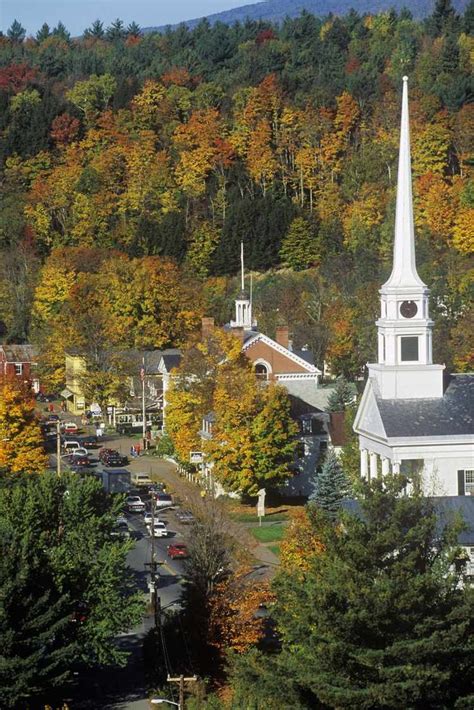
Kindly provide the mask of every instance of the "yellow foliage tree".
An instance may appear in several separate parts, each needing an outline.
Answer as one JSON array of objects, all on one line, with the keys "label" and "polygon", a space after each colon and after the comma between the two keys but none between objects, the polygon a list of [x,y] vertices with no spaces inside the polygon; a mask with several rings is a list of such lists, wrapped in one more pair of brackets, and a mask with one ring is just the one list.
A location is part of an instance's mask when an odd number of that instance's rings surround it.
[{"label": "yellow foliage tree", "polygon": [[0,470],[8,474],[33,473],[43,472],[48,467],[48,458],[44,451],[40,428],[35,416],[34,406],[34,400],[30,391],[21,383],[15,380],[1,380],[0,385]]}]

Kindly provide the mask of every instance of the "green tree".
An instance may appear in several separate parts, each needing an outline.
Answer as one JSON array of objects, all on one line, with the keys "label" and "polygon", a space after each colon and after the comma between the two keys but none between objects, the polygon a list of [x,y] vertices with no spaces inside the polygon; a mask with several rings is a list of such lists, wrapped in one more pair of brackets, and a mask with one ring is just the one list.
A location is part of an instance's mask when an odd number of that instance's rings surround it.
[{"label": "green tree", "polygon": [[51,31],[49,25],[45,22],[37,32],[35,37],[38,43],[41,43],[49,37],[51,36]]},{"label": "green tree", "polygon": [[104,74],[100,76],[93,74],[86,80],[76,82],[73,88],[66,93],[66,98],[80,110],[83,112],[87,120],[91,120],[101,111],[107,108],[114,93],[117,85],[114,77],[109,74]]},{"label": "green tree", "polygon": [[92,24],[90,27],[85,29],[83,35],[84,39],[90,38],[99,39],[103,39],[105,35],[105,31],[103,25],[101,21],[97,19]]},{"label": "green tree", "polygon": [[142,602],[127,566],[126,557],[132,543],[112,537],[114,523],[122,505],[122,500],[111,501],[95,478],[64,474],[60,479],[49,472],[0,486],[0,524],[2,547],[0,558],[0,663],[2,707],[24,707],[25,698],[34,700],[40,692],[67,681],[73,671],[73,663],[124,665],[127,655],[114,644],[116,635],[126,631],[140,620],[143,611]]},{"label": "green tree", "polygon": [[404,479],[393,477],[367,485],[360,502],[361,514],[345,515],[341,526],[319,526],[325,552],[311,556],[307,570],[298,576],[282,573],[277,576],[274,586],[277,597],[274,614],[282,640],[276,675],[284,697],[288,677],[291,689],[296,685],[303,707],[352,708],[401,708],[470,707],[474,698],[472,680],[469,675],[473,654],[474,589],[463,583],[464,565],[456,542],[459,526],[449,520],[441,527],[432,501],[420,495],[403,496]]},{"label": "green tree", "polygon": [[126,32],[123,21],[118,18],[106,29],[106,38],[112,42],[116,42],[124,39],[126,35]]},{"label": "green tree", "polygon": [[314,265],[319,261],[320,257],[319,250],[314,229],[304,217],[296,217],[291,223],[288,231],[283,239],[280,251],[280,256],[284,264],[298,271],[302,270]]},{"label": "green tree", "polygon": [[327,407],[327,411],[332,412],[337,412],[344,411],[354,402],[355,394],[353,386],[342,376],[341,376],[336,379],[335,386],[328,399]]},{"label": "green tree", "polygon": [[26,31],[24,27],[15,19],[10,27],[7,31],[7,37],[14,43],[22,43],[26,35]]},{"label": "green tree", "polygon": [[347,497],[350,488],[348,480],[342,468],[339,460],[333,450],[329,450],[324,461],[321,471],[315,475],[314,489],[309,499],[311,503],[325,512],[330,519],[336,519],[340,512],[343,499]]}]

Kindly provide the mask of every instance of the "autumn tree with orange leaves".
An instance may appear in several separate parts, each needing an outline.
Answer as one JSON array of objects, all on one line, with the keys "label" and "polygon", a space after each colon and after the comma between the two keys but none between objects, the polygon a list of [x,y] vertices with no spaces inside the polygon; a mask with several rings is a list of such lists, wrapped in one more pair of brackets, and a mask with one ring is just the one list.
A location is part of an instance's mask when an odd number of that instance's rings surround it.
[{"label": "autumn tree with orange leaves", "polygon": [[43,449],[43,441],[39,424],[35,415],[35,403],[30,389],[15,379],[1,379],[0,384],[0,472],[6,473],[7,475],[41,473],[48,467],[48,458]]}]

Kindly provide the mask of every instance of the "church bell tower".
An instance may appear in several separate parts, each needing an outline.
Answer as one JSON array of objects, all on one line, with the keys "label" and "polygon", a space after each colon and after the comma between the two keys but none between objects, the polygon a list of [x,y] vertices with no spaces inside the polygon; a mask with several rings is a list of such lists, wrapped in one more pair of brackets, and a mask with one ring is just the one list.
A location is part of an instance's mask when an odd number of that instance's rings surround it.
[{"label": "church bell tower", "polygon": [[380,290],[381,300],[381,314],[376,323],[378,330],[378,362],[369,366],[369,376],[376,379],[381,399],[403,399],[438,398],[443,396],[443,366],[432,364],[432,338],[433,322],[429,316],[429,290],[419,277],[416,269],[410,149],[408,97],[408,78],[404,76],[398,174],[393,268],[389,278]]},{"label": "church bell tower", "polygon": [[233,328],[242,328],[245,330],[251,330],[256,324],[252,317],[252,300],[245,288],[244,255],[244,251],[243,242],[241,242],[241,291],[235,302],[235,320],[230,322],[230,326]]}]

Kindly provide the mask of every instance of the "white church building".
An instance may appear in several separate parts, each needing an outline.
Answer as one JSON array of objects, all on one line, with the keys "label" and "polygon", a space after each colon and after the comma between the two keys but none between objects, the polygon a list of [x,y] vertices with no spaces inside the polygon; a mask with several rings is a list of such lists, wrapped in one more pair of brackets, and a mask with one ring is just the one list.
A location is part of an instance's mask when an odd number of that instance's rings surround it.
[{"label": "white church building", "polygon": [[376,324],[378,331],[378,361],[368,365],[368,379],[354,424],[354,430],[358,434],[361,456],[361,476],[368,479],[392,473],[421,473],[426,494],[434,496],[457,496],[474,495],[474,374],[458,374],[447,377],[443,365],[433,364],[432,353],[433,322],[429,316],[429,290],[419,277],[416,266],[410,152],[408,96],[408,79],[404,76],[393,263],[391,275],[380,291],[381,311]]}]

